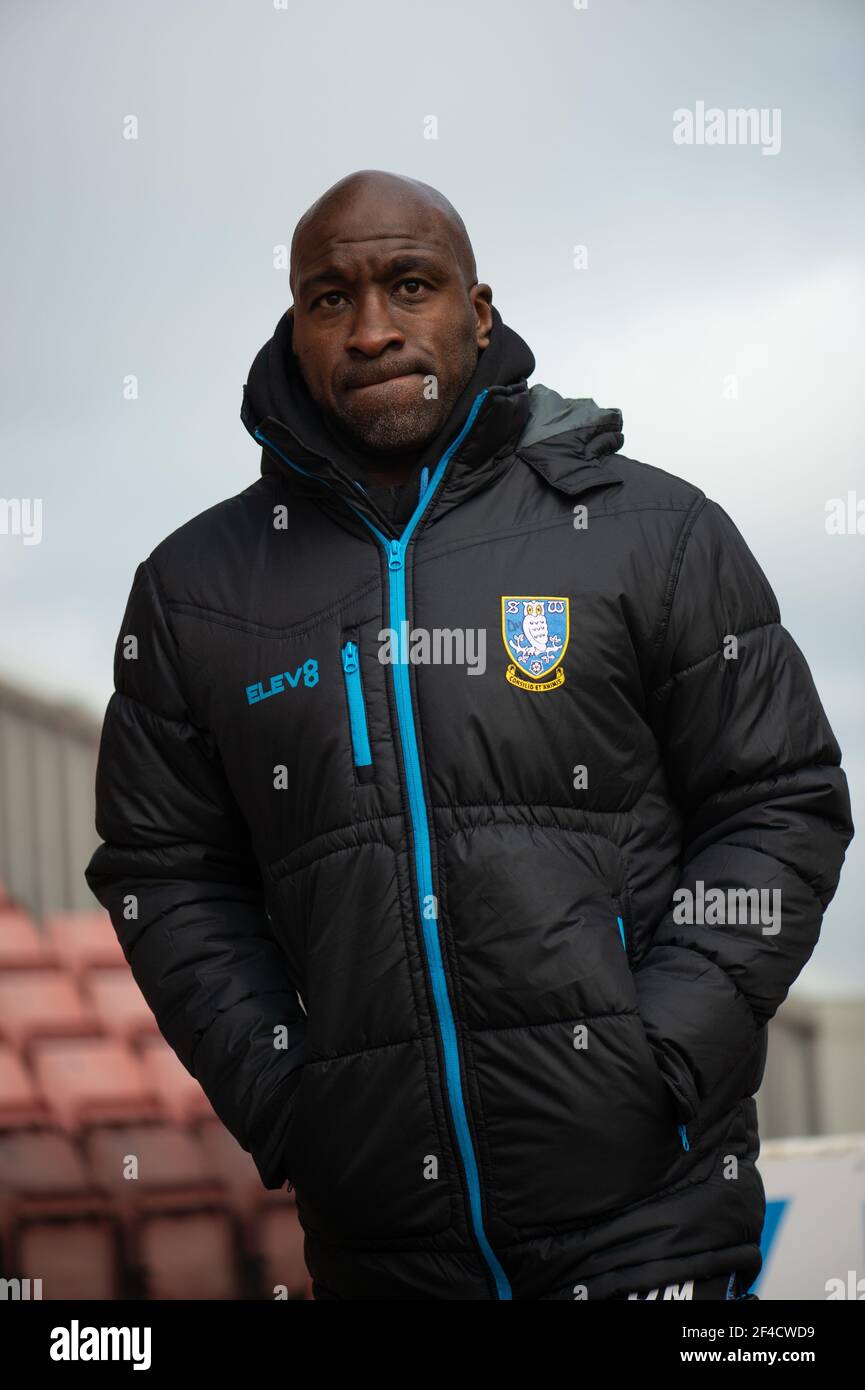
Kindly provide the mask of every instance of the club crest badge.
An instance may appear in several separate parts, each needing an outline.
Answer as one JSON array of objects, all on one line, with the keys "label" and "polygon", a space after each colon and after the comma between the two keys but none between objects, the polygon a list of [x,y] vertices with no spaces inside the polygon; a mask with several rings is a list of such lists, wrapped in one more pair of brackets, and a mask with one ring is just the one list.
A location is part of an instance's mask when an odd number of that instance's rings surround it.
[{"label": "club crest badge", "polygon": [[[520,689],[538,692],[556,688],[564,684],[565,674],[561,666],[569,641],[569,602],[567,598],[509,596],[502,598],[502,630],[504,645],[511,663],[505,673],[507,681]],[[523,680],[519,673],[528,678]]]}]

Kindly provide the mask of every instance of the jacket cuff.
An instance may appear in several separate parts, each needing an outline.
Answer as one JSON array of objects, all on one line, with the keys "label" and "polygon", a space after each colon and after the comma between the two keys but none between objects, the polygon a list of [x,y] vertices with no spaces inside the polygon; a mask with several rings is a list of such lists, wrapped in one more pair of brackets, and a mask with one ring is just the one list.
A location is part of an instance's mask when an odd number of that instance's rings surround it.
[{"label": "jacket cuff", "polygon": [[295,1094],[303,1074],[302,1066],[291,1071],[278,1085],[272,1093],[250,1132],[249,1151],[254,1161],[263,1185],[268,1190],[282,1189],[290,1177],[290,1156],[286,1151],[287,1138],[296,1110]]}]

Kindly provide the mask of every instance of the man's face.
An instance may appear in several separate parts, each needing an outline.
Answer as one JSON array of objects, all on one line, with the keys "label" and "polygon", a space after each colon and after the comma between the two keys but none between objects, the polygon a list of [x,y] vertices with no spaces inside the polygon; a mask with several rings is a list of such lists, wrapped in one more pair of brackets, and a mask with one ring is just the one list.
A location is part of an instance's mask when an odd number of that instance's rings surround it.
[{"label": "man's face", "polygon": [[320,216],[300,233],[294,248],[293,350],[306,385],[317,404],[361,449],[377,455],[398,456],[418,449],[441,428],[475,369],[480,349],[487,347],[492,320],[489,285],[466,285],[446,220],[433,209],[413,206],[411,201],[359,193],[351,205]]}]

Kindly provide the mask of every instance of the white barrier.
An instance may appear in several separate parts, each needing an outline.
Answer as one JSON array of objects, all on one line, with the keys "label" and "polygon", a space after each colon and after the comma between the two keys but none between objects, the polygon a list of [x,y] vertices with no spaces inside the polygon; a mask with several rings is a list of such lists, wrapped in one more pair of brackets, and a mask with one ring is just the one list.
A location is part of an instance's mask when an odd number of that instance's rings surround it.
[{"label": "white barrier", "polygon": [[812,1300],[851,1299],[865,1300],[865,1134],[763,1141],[758,1164],[766,1192],[767,1210],[762,1245],[764,1257],[763,1271],[751,1288],[762,1300]]}]

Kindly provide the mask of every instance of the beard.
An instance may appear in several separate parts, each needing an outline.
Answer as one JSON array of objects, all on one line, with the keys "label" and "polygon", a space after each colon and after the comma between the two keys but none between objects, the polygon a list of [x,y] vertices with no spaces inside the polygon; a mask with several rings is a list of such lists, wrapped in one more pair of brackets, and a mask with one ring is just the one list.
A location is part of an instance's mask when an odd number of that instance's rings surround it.
[{"label": "beard", "polygon": [[326,408],[319,403],[332,430],[361,453],[379,458],[419,452],[442,428],[477,367],[479,351],[473,331],[467,334],[465,325],[455,325],[452,333],[441,347],[440,360],[446,364],[446,377],[439,376],[437,393],[435,373],[428,370],[413,380],[410,390],[400,389],[398,399],[390,401],[383,397],[380,402],[363,400],[364,394],[351,391]]},{"label": "beard", "polygon": [[443,426],[462,388],[452,389],[444,396],[426,398],[423,392],[430,389],[423,379],[417,383],[417,395],[397,408],[384,405],[378,409],[355,413],[348,410],[335,414],[334,421],[357,449],[375,456],[411,453],[423,447]]}]

